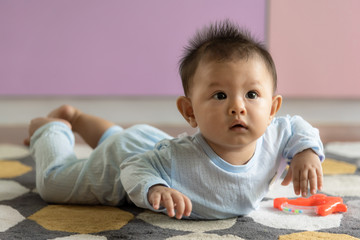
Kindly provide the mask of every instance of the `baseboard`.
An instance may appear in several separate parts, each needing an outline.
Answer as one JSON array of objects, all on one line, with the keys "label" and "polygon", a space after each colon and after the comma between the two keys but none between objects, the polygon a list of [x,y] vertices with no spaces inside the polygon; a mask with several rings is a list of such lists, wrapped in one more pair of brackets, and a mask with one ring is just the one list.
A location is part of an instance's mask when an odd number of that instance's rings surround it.
[{"label": "baseboard", "polygon": [[[26,98],[22,97],[2,97],[0,100],[0,125],[26,125],[33,117],[44,116],[51,110],[63,104],[71,104],[78,107],[88,113],[104,117],[114,122],[124,124],[145,123],[159,125],[186,125],[186,122],[178,112],[176,106],[176,97],[114,97],[110,98],[104,97],[46,97],[38,98],[30,97]],[[360,125],[360,100],[337,100],[333,99],[329,100],[325,99],[284,99],[283,105],[278,114],[279,115],[300,115],[311,123],[317,125]]]}]

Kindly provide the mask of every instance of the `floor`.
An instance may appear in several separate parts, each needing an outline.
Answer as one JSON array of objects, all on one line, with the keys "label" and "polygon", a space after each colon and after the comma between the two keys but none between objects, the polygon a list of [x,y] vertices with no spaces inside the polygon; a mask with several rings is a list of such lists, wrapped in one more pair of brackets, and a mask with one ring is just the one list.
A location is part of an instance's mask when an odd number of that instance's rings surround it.
[{"label": "floor", "polygon": [[[11,126],[3,127],[5,126],[0,126],[0,143],[4,143],[21,144],[28,134],[27,131],[27,127],[25,126]],[[173,136],[176,136],[185,132],[189,134],[191,134],[195,133],[195,130],[190,127],[180,125],[178,126],[162,125],[156,126],[158,125],[154,125],[154,126],[159,128]],[[76,142],[83,143],[83,140],[77,135],[75,135]],[[125,126],[123,127],[127,127],[129,126]]]},{"label": "floor", "polygon": [[[319,129],[321,138],[324,143],[336,141],[360,141],[360,126],[358,125],[343,126],[335,125],[323,125],[321,126],[314,126]],[[5,127],[0,125],[0,143],[5,143],[22,144],[23,139],[27,137],[27,131],[26,126],[9,126]],[[175,125],[177,126],[169,125],[159,125],[155,126],[165,131],[171,135],[176,136],[182,133],[186,132],[189,134],[195,133],[195,130],[185,125]],[[82,142],[82,139],[78,136],[76,136],[76,142]]]},{"label": "floor", "polygon": [[[176,96],[152,97],[103,97],[58,97],[54,96],[42,97],[0,97],[0,126],[23,125],[28,123],[35,117],[45,116],[52,110],[66,103],[74,106],[89,114],[96,115],[117,123],[145,123],[161,125],[184,125],[186,122],[176,108]],[[344,125],[360,125],[360,99],[296,99],[284,98],[282,105],[276,116],[295,115],[299,115],[309,122],[313,124]]]}]

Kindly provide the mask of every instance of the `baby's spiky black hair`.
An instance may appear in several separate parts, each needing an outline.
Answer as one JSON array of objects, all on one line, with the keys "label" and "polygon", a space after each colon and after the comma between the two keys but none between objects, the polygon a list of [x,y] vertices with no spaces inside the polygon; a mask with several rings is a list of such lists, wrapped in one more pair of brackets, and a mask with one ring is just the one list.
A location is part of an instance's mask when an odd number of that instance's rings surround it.
[{"label": "baby's spiky black hair", "polygon": [[275,93],[277,82],[277,77],[275,65],[271,56],[262,43],[256,40],[251,36],[250,32],[240,28],[240,27],[229,20],[224,20],[205,27],[196,33],[194,37],[189,41],[189,45],[185,47],[184,54],[179,63],[179,70],[185,95],[187,96],[190,90],[191,80],[201,59],[218,61],[235,59],[246,59],[254,55],[260,56],[264,61],[270,73],[272,74],[274,83],[274,91]]}]

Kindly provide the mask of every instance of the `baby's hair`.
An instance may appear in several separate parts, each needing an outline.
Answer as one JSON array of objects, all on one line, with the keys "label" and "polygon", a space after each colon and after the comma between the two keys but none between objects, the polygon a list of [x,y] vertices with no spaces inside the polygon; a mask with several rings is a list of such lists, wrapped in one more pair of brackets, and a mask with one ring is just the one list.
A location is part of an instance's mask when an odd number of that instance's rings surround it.
[{"label": "baby's hair", "polygon": [[199,63],[201,60],[210,61],[223,61],[248,59],[257,56],[261,58],[267,67],[269,72],[272,76],[273,80],[273,92],[275,93],[277,86],[277,75],[274,62],[270,54],[262,43],[254,39],[249,32],[241,28],[237,25],[228,20],[220,21],[205,27],[196,33],[194,37],[189,41],[189,45],[185,47],[184,54],[179,63],[179,71],[182,81],[185,96],[189,96],[191,82]]}]

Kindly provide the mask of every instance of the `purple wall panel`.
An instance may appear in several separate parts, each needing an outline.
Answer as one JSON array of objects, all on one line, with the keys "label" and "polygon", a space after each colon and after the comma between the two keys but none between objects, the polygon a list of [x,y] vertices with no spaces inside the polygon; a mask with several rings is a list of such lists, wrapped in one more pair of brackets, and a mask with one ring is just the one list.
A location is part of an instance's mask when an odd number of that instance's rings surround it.
[{"label": "purple wall panel", "polygon": [[266,5],[265,0],[128,0],[56,0],[52,1],[44,0],[1,0],[0,8],[0,95],[174,95],[183,94],[177,70],[177,64],[184,46],[196,30],[212,21],[228,18],[248,28],[260,39],[265,40],[265,19]]}]

